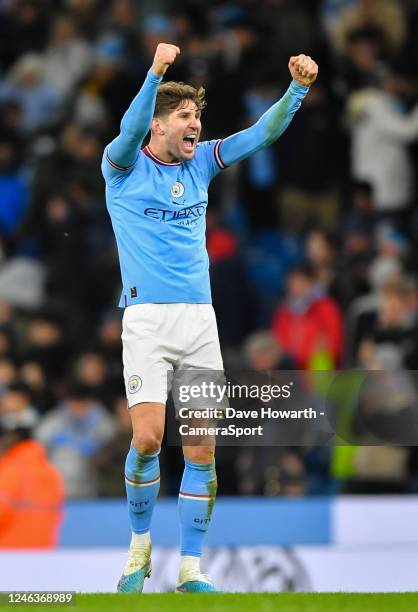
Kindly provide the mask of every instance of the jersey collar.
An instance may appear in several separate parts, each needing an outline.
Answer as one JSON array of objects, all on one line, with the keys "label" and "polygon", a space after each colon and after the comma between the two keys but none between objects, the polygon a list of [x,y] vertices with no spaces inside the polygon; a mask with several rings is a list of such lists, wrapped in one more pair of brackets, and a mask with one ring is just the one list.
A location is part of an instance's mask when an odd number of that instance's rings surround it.
[{"label": "jersey collar", "polygon": [[144,152],[145,156],[146,155],[155,162],[162,165],[167,166],[177,166],[181,165],[182,162],[167,162],[160,159],[156,156],[153,154],[148,145],[141,150]]}]

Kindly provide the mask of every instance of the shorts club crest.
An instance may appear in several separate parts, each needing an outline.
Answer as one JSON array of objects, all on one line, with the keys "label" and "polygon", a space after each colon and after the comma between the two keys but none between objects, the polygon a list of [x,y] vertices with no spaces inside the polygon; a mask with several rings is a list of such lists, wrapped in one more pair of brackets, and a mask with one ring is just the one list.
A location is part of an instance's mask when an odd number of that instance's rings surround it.
[{"label": "shorts club crest", "polygon": [[[223,365],[214,310],[211,304],[135,304],[125,309],[123,317],[123,361],[128,404],[131,407],[142,402],[153,402],[165,404],[172,383],[170,374],[174,369],[187,370],[206,370],[223,371]],[[129,373],[141,371],[141,377]]]},{"label": "shorts club crest", "polygon": [[127,386],[128,388],[129,393],[133,394],[138,392],[141,389],[142,385],[142,381],[140,377],[136,375],[132,375],[128,380]]}]

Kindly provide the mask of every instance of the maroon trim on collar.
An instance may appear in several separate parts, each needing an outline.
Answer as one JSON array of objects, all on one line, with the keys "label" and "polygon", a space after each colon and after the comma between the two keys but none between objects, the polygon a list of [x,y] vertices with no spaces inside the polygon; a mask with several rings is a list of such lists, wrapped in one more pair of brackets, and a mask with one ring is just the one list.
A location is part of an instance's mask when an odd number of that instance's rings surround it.
[{"label": "maroon trim on collar", "polygon": [[162,165],[169,166],[177,166],[181,165],[182,162],[166,162],[158,158],[158,157],[153,154],[148,145],[142,149],[142,150],[145,155],[146,155],[155,162]]}]

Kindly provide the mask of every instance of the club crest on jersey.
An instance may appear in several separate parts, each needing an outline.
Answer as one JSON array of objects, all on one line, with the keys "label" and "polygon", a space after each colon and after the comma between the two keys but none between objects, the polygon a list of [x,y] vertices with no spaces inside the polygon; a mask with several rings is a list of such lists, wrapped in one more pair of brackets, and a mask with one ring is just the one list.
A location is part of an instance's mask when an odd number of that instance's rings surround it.
[{"label": "club crest on jersey", "polygon": [[128,384],[127,385],[129,393],[133,394],[137,392],[141,389],[142,385],[142,381],[140,377],[136,375],[132,375],[128,380]]},{"label": "club crest on jersey", "polygon": [[174,198],[178,198],[182,196],[184,193],[184,189],[185,191],[183,184],[179,182],[175,182],[172,187],[171,190],[171,194]]}]

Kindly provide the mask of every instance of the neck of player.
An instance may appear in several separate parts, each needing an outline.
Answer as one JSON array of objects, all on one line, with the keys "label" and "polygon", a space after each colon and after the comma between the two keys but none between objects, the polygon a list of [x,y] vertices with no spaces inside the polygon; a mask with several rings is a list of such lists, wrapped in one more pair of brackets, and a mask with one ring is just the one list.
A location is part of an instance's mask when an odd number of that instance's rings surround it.
[{"label": "neck of player", "polygon": [[160,143],[155,139],[151,137],[148,147],[151,152],[155,157],[164,162],[171,163],[176,163],[182,160],[176,157],[167,150],[164,143]]}]

